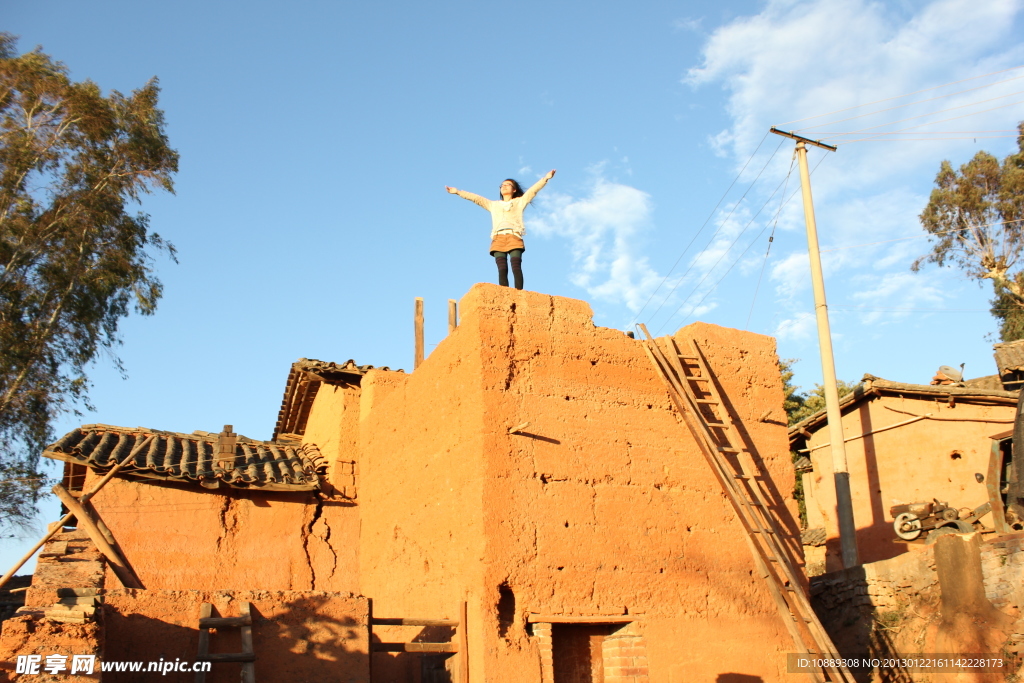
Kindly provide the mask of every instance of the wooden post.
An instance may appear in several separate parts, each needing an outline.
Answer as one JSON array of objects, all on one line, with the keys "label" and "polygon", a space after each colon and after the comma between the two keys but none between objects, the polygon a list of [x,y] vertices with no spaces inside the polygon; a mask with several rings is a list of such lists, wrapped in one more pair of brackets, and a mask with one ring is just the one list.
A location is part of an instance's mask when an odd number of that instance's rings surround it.
[{"label": "wooden post", "polygon": [[416,296],[415,301],[414,328],[415,342],[414,370],[418,368],[424,359],[424,345],[423,326],[424,322],[423,309],[423,298]]},{"label": "wooden post", "polygon": [[[118,463],[88,492],[82,495],[78,500],[79,504],[84,504],[103,488],[106,484],[119,470],[130,462],[147,446],[154,440],[155,435],[150,435],[141,443],[136,446],[122,461]],[[4,585],[42,546],[62,529],[64,524],[74,517],[74,513],[70,512],[57,522],[51,525],[47,534],[2,577],[0,577],[0,586]]]},{"label": "wooden post", "polygon": [[96,521],[78,500],[59,483],[53,487],[52,491],[74,515],[79,524],[87,533],[97,548],[107,559],[113,571],[124,587],[142,589],[144,587],[121,555],[106,538]]},{"label": "wooden post", "polygon": [[459,683],[469,683],[469,663],[468,640],[467,602],[463,601],[460,605],[459,624],[457,631],[458,643],[458,679]]},{"label": "wooden post", "polygon": [[808,246],[823,376],[824,393],[830,437],[832,462],[837,500],[837,519],[839,528],[842,559],[844,568],[848,568],[858,565],[859,561],[848,466],[837,386],[830,328],[810,182],[805,141],[797,140],[796,149],[799,167]]},{"label": "wooden post", "polygon": [[458,324],[457,319],[457,302],[453,299],[448,299],[448,327],[449,335],[456,330]]}]

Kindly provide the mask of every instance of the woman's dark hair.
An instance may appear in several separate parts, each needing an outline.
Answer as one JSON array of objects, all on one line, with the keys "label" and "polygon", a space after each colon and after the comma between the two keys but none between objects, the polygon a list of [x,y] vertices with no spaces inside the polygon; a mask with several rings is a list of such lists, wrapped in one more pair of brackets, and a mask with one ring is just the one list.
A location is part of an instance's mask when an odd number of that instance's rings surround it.
[{"label": "woman's dark hair", "polygon": [[[524,191],[516,180],[511,178],[507,178],[501,183],[507,182],[511,182],[513,185],[513,189],[512,198],[520,197],[524,195]],[[499,188],[499,199],[504,199],[502,197]]]}]

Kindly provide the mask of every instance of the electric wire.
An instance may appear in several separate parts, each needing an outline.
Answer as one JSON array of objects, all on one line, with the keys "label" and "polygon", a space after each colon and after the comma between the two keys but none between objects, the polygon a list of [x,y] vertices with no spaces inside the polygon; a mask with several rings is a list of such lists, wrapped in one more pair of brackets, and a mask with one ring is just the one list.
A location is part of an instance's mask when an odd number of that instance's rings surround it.
[{"label": "electric wire", "polygon": [[788,125],[853,110],[858,108],[900,99],[925,92],[978,79],[1009,72],[1018,69],[1024,68],[1024,65],[1018,65],[1013,67],[963,79],[895,96],[853,106],[821,114],[785,122],[779,125]]},{"label": "electric wire", "polygon": [[[1014,102],[983,110],[941,120],[923,123],[894,131],[890,131],[883,133],[878,133],[865,138],[854,140],[837,141],[836,145],[848,144],[852,142],[857,142],[875,140],[879,139],[885,135],[891,135],[938,123],[942,123],[950,121],[969,117],[1012,106],[1019,104],[1024,103],[1024,99],[1020,101]],[[931,133],[925,132],[911,134],[927,135]]]},{"label": "electric wire", "polygon": [[[870,112],[807,127],[795,130],[798,132],[802,132],[861,118],[918,104],[921,104],[994,86],[1006,83],[1024,78],[1024,75],[1009,79],[992,83],[977,87],[946,94],[930,98]],[[866,105],[857,105],[860,106],[868,106]]]},{"label": "electric wire", "polygon": [[[668,317],[661,325],[656,334],[659,334],[668,322],[674,318],[707,279],[722,260],[732,249],[756,218],[771,201],[783,185],[784,179],[776,189],[714,264],[708,270],[703,278],[683,301],[673,314]],[[767,223],[753,240],[733,262],[722,276],[687,313],[680,326],[694,313],[713,291],[718,287],[767,228]],[[796,194],[795,190],[791,196],[782,203],[778,211],[781,212],[785,206]],[[826,157],[822,156],[811,172],[811,175],[817,169]]]},{"label": "electric wire", "polygon": [[715,239],[754,186],[780,149],[786,139],[781,139],[779,144],[746,189],[741,197],[733,206],[714,232],[705,247],[696,255],[682,275],[677,279],[676,283],[666,295],[659,306],[648,318],[649,323],[658,314],[690,272],[703,254],[707,252],[708,248],[714,243]]},{"label": "electric wire", "polygon": [[851,143],[868,142],[904,142],[937,141],[970,140],[976,141],[980,139],[1010,139],[1019,137],[1015,135],[1007,135],[1005,136],[978,136],[956,137],[939,137],[917,138],[894,139],[890,138],[885,139],[879,136],[842,142],[837,143],[837,146]]},{"label": "electric wire", "polygon": [[[859,134],[864,132],[913,120],[983,104],[1016,95],[1024,94],[1023,90],[979,101],[935,111],[916,115],[852,131],[835,133],[826,133],[819,139],[830,140],[840,137]],[[929,125],[962,117],[955,117],[941,121],[923,123],[902,130]],[[992,109],[970,114],[983,113]],[[1018,101],[1004,106],[1011,106]]]},{"label": "electric wire", "polygon": [[720,198],[705,221],[691,239],[668,272],[646,301],[629,326],[634,325],[643,312],[674,271],[683,257],[717,211],[726,197],[758,152],[771,132],[766,132],[764,136],[748,159],[727,189]]},{"label": "electric wire", "polygon": [[1001,225],[1024,222],[1024,219],[1012,219],[1014,220],[1001,221],[974,226],[970,226],[941,231],[933,233],[927,232],[921,234],[892,239],[853,245],[835,247],[819,250],[823,253],[883,244],[914,239],[918,239],[955,233],[967,230],[974,230]]},{"label": "electric wire", "polygon": [[[749,330],[750,322],[757,298],[770,252],[777,226],[782,210],[782,205],[776,213],[772,231],[769,238],[765,256],[762,264],[752,300],[751,306],[745,326],[744,330]],[[788,188],[788,182],[792,172],[795,161],[795,151],[784,184],[782,195],[784,207],[786,200],[786,191]]]}]

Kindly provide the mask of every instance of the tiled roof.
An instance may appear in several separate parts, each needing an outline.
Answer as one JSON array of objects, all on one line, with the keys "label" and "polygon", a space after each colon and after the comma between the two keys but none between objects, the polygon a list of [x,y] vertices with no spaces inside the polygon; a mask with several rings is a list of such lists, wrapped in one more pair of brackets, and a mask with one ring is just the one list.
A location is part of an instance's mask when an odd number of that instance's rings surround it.
[{"label": "tiled roof", "polygon": [[[879,394],[900,395],[950,400],[954,399],[1008,405],[1016,405],[1019,392],[999,389],[988,389],[971,386],[943,385],[923,385],[894,382],[865,373],[860,383],[849,393],[839,398],[840,410],[844,410],[863,399]],[[826,408],[789,427],[788,433],[791,444],[799,439],[809,436],[810,431],[818,428],[826,422]]]},{"label": "tiled roof", "polygon": [[[363,375],[370,370],[375,369],[373,365],[357,365],[351,359],[341,364],[310,359],[300,358],[290,369],[280,411],[273,435],[272,440],[277,441],[282,434],[304,434],[310,408],[321,384],[325,382],[332,384],[359,384]],[[391,369],[385,366],[377,368],[386,371]]]},{"label": "tiled roof", "polygon": [[821,546],[826,544],[826,531],[823,527],[804,530],[801,535],[802,545],[809,546]]},{"label": "tiled roof", "polygon": [[996,365],[1001,376],[1009,372],[1019,370],[1024,370],[1024,339],[1012,342],[998,343],[993,346],[994,354]]},{"label": "tiled roof", "polygon": [[999,375],[990,375],[966,380],[962,383],[964,387],[977,389],[994,390],[1003,390],[1004,386]]},{"label": "tiled roof", "polygon": [[793,461],[794,469],[797,473],[809,472],[813,471],[813,465],[811,460],[807,456],[802,456]]},{"label": "tiled roof", "polygon": [[120,472],[126,476],[194,483],[211,489],[224,485],[235,488],[282,491],[314,491],[320,488],[317,472],[325,466],[317,448],[311,444],[295,447],[253,440],[238,435],[235,447],[236,467],[227,472],[214,464],[219,434],[200,431],[186,434],[141,428],[126,428],[92,423],[75,429],[44,450],[44,456],[73,463],[86,465],[102,470],[108,469],[127,456],[135,446],[152,434],[156,438]]}]

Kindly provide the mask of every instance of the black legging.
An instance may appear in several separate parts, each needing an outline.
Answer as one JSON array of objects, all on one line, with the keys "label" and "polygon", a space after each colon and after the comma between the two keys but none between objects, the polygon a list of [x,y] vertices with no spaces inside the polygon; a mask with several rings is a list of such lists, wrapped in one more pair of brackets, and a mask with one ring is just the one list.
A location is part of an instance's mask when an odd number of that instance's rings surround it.
[{"label": "black legging", "polygon": [[498,283],[502,286],[509,286],[508,273],[509,267],[507,257],[511,257],[511,267],[514,278],[515,288],[519,290],[523,290],[523,275],[521,266],[522,260],[523,249],[514,249],[507,252],[494,251],[492,254],[495,258],[498,270]]}]

